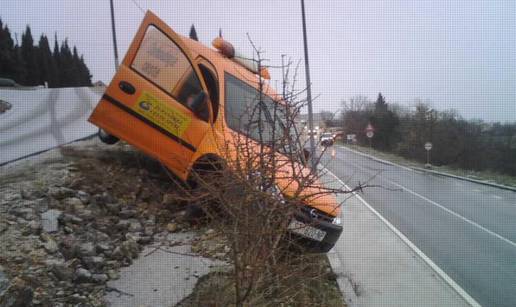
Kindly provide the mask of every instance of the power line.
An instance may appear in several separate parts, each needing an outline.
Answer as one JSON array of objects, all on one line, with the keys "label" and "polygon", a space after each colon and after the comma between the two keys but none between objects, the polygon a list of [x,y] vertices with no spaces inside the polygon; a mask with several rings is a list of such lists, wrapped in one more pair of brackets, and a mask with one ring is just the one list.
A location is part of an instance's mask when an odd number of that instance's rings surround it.
[{"label": "power line", "polygon": [[138,7],[140,11],[145,14],[145,10],[140,6],[136,0],[131,0],[135,5],[136,7],[137,5],[137,9]]}]

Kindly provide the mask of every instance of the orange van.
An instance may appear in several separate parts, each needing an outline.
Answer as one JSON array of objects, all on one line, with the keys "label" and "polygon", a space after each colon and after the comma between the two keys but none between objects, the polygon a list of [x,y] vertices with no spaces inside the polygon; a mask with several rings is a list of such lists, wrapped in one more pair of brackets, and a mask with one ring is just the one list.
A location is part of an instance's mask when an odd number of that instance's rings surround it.
[{"label": "orange van", "polygon": [[[199,161],[222,159],[226,156],[220,151],[233,143],[227,141],[242,133],[237,118],[245,118],[244,104],[249,104],[248,97],[255,97],[258,92],[258,78],[255,73],[218,52],[195,41],[177,34],[151,12],[147,12],[144,19],[115,75],[88,121],[102,129],[99,135],[103,141],[110,143],[122,139],[165,164],[175,175],[186,181],[191,171]],[[290,225],[291,233],[312,250],[325,252],[332,248],[342,232],[339,215],[340,207],[333,195],[311,199],[301,206],[300,211]],[[278,180],[277,185],[285,194],[294,193],[295,186]],[[266,90],[264,102],[270,105],[277,103],[272,97],[278,97],[270,90]],[[303,167],[299,162],[290,161],[290,166]]]}]

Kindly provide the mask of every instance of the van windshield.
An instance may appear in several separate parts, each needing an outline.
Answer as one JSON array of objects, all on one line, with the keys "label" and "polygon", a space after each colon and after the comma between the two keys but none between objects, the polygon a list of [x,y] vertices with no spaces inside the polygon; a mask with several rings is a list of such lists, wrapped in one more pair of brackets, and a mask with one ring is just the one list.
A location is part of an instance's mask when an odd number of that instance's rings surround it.
[{"label": "van windshield", "polygon": [[260,92],[246,83],[229,74],[225,74],[225,117],[227,125],[232,129],[246,135],[254,140],[267,145],[272,145],[275,143],[281,153],[288,153],[298,150],[296,144],[297,140],[294,128],[288,129],[285,120],[287,120],[285,106],[275,102],[268,96],[263,94],[260,102]]}]

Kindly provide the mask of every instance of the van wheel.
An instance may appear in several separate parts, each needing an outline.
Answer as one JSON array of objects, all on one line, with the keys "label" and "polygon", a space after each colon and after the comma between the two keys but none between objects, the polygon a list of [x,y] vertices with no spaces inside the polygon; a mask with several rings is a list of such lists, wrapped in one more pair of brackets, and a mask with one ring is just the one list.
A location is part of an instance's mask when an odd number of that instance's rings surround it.
[{"label": "van wheel", "polygon": [[99,129],[98,136],[101,141],[106,144],[111,145],[116,144],[119,140],[120,139],[116,137],[112,135],[111,135],[104,130],[103,129]]}]

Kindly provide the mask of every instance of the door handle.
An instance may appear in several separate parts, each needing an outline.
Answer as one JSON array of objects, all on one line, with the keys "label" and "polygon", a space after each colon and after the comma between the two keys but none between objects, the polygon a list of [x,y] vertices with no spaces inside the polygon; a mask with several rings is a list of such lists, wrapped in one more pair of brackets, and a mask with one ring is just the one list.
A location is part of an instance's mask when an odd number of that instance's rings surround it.
[{"label": "door handle", "polygon": [[130,95],[133,95],[136,91],[135,87],[133,85],[126,81],[120,81],[119,84],[119,88],[124,92]]}]

